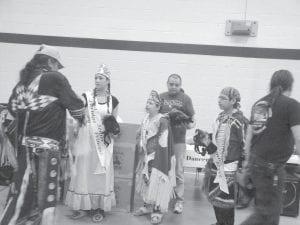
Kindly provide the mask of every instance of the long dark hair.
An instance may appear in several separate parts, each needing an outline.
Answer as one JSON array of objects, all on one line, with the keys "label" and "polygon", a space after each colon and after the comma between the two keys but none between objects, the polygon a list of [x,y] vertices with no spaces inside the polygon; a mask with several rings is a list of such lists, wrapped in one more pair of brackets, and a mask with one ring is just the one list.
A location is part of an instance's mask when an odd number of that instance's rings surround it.
[{"label": "long dark hair", "polygon": [[35,55],[25,66],[20,72],[19,80],[19,84],[26,86],[28,86],[33,79],[42,71],[49,71],[50,69],[48,62],[48,61],[50,58],[49,56],[41,54],[37,54],[39,55]]},{"label": "long dark hair", "polygon": [[275,72],[274,72],[270,83],[271,107],[272,107],[280,95],[285,91],[291,90],[294,80],[291,72],[287,70],[279,70]]}]

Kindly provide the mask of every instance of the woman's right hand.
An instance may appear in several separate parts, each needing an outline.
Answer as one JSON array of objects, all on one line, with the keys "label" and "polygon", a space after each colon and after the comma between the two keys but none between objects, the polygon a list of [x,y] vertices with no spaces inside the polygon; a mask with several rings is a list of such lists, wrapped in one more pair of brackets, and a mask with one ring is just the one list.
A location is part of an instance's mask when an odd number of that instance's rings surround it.
[{"label": "woman's right hand", "polygon": [[73,134],[76,139],[78,136],[80,127],[75,127],[73,131]]},{"label": "woman's right hand", "polygon": [[78,126],[81,127],[86,125],[87,123],[87,117],[88,116],[84,115],[81,121],[78,121]]}]

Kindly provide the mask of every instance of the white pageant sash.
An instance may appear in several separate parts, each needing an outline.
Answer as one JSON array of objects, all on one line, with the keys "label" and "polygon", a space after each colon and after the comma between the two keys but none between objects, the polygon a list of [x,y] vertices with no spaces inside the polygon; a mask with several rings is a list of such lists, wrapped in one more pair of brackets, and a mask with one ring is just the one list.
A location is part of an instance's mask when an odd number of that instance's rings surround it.
[{"label": "white pageant sash", "polygon": [[[99,165],[96,169],[96,174],[102,173],[106,173],[108,170],[110,165],[112,154],[113,149],[112,146],[113,140],[110,145],[106,147],[104,143],[104,133],[105,129],[102,122],[102,118],[101,117],[97,118],[96,114],[97,106],[96,107],[97,102],[94,98],[91,92],[86,92],[87,101],[89,117],[88,124],[89,124],[92,131],[94,141],[98,157],[101,165]],[[110,104],[109,104],[111,107],[112,102],[110,96]]]}]

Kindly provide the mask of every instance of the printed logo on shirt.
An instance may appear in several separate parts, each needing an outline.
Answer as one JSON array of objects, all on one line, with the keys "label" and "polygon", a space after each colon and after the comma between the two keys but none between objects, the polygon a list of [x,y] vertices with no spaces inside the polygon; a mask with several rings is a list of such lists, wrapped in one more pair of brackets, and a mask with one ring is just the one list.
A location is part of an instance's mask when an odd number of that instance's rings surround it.
[{"label": "printed logo on shirt", "polygon": [[179,100],[164,100],[164,105],[166,105],[170,108],[173,108],[175,106],[179,108],[183,107],[183,102]]}]

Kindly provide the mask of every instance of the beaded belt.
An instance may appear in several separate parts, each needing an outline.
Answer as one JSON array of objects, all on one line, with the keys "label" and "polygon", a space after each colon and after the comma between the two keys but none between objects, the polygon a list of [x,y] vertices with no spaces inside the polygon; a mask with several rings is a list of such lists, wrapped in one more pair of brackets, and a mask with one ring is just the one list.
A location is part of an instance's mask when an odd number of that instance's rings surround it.
[{"label": "beaded belt", "polygon": [[43,137],[35,136],[29,136],[31,137],[26,136],[22,138],[22,145],[33,148],[34,149],[39,149],[50,150],[48,149],[55,150],[59,150],[59,142],[53,139]]}]

